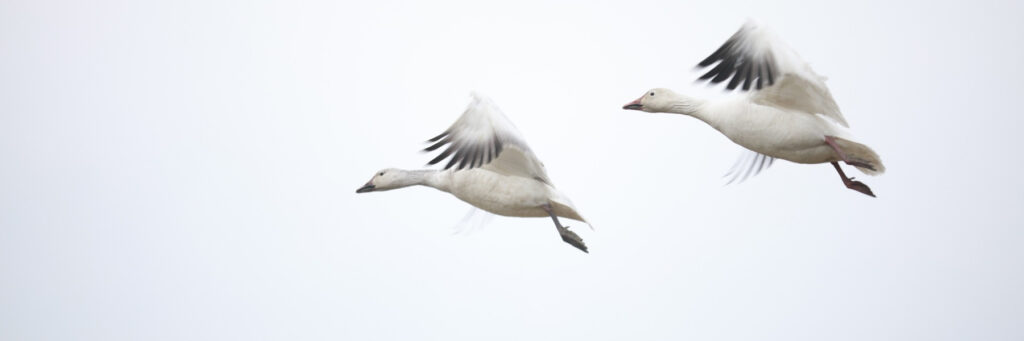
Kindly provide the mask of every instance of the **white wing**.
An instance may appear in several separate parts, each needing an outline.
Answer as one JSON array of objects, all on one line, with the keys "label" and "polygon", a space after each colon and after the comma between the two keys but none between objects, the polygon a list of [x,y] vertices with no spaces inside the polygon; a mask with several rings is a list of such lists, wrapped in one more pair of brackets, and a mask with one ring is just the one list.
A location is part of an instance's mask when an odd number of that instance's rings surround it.
[{"label": "white wing", "polygon": [[433,151],[443,146],[449,145],[444,151],[427,164],[436,164],[450,157],[444,169],[455,167],[459,170],[481,167],[501,174],[531,178],[551,184],[542,163],[538,160],[512,123],[491,100],[474,92],[472,101],[460,118],[441,134],[429,140],[433,144],[424,151]]},{"label": "white wing", "polygon": [[775,158],[749,150],[745,149],[729,171],[724,177],[728,179],[727,184],[743,182],[748,178],[757,174],[771,166],[774,162]]},{"label": "white wing", "polygon": [[732,91],[742,85],[741,91],[754,91],[751,95],[752,102],[815,114],[822,114],[845,127],[848,125],[824,82],[826,78],[815,73],[795,52],[774,36],[768,29],[760,26],[749,20],[745,25],[712,54],[697,65],[704,69],[718,62],[716,66],[699,78],[715,84],[729,80],[725,88]]},{"label": "white wing", "polygon": [[481,230],[493,220],[496,216],[496,215],[475,207],[476,206],[471,206],[470,210],[467,213],[453,228],[453,235],[469,235]]}]

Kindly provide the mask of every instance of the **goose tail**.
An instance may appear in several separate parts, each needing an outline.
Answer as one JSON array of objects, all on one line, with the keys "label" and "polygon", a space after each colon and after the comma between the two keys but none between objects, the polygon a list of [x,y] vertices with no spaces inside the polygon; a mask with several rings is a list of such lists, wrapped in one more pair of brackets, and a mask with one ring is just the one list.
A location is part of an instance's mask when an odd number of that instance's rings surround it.
[{"label": "goose tail", "polygon": [[856,166],[857,169],[866,174],[874,176],[885,173],[885,167],[877,153],[867,146],[847,139],[836,137],[835,142],[851,161],[856,161],[866,163],[873,167],[869,168]]},{"label": "goose tail", "polygon": [[557,195],[556,197],[551,199],[550,202],[554,211],[557,216],[579,221],[585,223],[592,231],[594,228],[578,211],[569,199],[563,195]]}]

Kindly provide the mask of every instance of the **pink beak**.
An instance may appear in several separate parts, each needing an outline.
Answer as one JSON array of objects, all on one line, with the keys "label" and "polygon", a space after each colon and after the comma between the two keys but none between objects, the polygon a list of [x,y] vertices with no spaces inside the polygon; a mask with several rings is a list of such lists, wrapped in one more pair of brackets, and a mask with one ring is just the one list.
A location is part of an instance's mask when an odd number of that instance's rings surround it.
[{"label": "pink beak", "polygon": [[643,97],[641,97],[623,106],[623,109],[630,110],[642,110],[643,106],[642,107],[641,101]]},{"label": "pink beak", "polygon": [[374,190],[376,186],[372,183],[372,179],[363,186],[356,190],[356,193],[361,193],[370,192]]}]

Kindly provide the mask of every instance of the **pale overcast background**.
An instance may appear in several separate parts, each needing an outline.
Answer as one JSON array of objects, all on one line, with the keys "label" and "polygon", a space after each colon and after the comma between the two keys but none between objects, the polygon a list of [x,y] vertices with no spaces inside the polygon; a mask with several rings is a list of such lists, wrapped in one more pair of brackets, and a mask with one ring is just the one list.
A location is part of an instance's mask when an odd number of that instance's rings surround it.
[{"label": "pale overcast background", "polygon": [[[0,340],[228,340],[233,339],[416,340],[1024,340],[1024,179],[1020,176],[1024,43],[1021,1],[783,3],[759,1],[560,2],[204,1],[3,1],[0,12]],[[719,95],[694,83],[693,66],[730,36],[749,16],[769,25],[824,76],[857,136],[881,154],[889,173],[871,178],[846,168],[876,191],[875,199],[844,188],[831,166],[780,163],[744,184],[724,186],[722,178],[740,149],[707,125],[691,118],[620,110],[652,86]],[[421,168],[430,157],[417,150],[460,115],[473,89],[491,96],[515,122],[546,165],[555,184],[575,201],[597,230],[569,222],[592,249],[587,255],[562,242],[548,218],[498,218],[470,233],[452,234],[470,205],[424,186],[385,193],[354,194],[380,167]]]}]

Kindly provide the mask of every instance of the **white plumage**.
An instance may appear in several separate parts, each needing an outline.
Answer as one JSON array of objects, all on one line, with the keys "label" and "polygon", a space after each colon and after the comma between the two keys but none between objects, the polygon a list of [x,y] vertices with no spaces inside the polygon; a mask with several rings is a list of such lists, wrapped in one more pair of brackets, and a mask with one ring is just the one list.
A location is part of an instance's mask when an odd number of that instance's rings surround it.
[{"label": "white plumage", "polygon": [[448,193],[476,207],[495,214],[514,217],[551,217],[564,241],[586,252],[587,248],[576,234],[561,225],[556,216],[586,222],[568,198],[553,186],[543,166],[512,123],[489,98],[473,93],[471,102],[461,117],[442,133],[429,141],[434,144],[425,149],[431,151],[447,146],[445,150],[428,164],[436,164],[449,159],[443,170],[420,170],[412,171],[396,169],[381,170],[356,193],[387,190],[416,185],[425,185]]},{"label": "white plumage", "polygon": [[743,95],[716,101],[702,100],[679,94],[667,89],[653,89],[622,108],[652,112],[663,112],[690,115],[707,123],[736,143],[752,151],[744,154],[728,175],[734,180],[754,174],[771,165],[775,158],[801,163],[833,163],[847,187],[872,196],[870,189],[864,184],[846,177],[836,162],[843,161],[870,175],[882,174],[885,168],[877,154],[867,146],[857,142],[847,131],[848,124],[824,82],[826,78],[817,74],[791,49],[774,36],[769,30],[749,21],[718,49],[697,66],[712,68],[698,79],[716,84],[726,82],[725,89],[747,92]]}]

